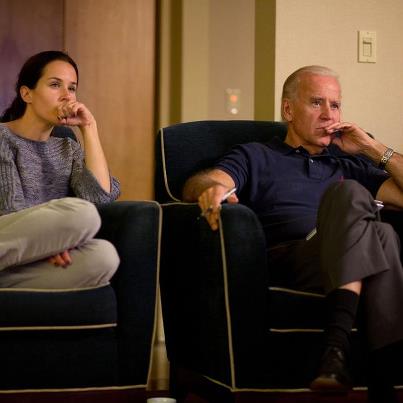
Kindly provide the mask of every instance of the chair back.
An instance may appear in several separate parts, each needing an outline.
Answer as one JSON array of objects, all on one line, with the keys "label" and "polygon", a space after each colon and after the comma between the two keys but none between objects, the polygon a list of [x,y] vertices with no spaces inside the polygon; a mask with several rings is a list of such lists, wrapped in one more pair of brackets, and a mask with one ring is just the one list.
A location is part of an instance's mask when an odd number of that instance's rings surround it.
[{"label": "chair back", "polygon": [[72,128],[71,128],[67,126],[55,126],[52,131],[51,134],[51,135],[55,137],[66,138],[70,138],[76,141],[77,141],[77,138]]},{"label": "chair back", "polygon": [[286,125],[281,122],[236,120],[237,121],[198,121],[173,125],[159,130],[157,137],[156,153],[155,196],[156,200],[162,203],[181,200],[181,194],[184,183],[190,176],[201,170],[211,167],[217,159],[237,144],[252,142],[267,142],[276,136],[284,138],[286,134]]}]

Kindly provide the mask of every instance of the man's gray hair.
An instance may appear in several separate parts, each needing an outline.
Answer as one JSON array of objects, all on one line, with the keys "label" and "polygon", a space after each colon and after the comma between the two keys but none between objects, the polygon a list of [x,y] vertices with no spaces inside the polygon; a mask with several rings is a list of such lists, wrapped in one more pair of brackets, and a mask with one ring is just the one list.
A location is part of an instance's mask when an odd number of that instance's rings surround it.
[{"label": "man's gray hair", "polygon": [[329,68],[323,66],[315,65],[305,66],[297,70],[290,75],[284,82],[282,96],[282,100],[286,98],[288,99],[292,99],[295,97],[301,77],[306,74],[326,76],[335,77],[339,82],[339,78],[337,73]]}]

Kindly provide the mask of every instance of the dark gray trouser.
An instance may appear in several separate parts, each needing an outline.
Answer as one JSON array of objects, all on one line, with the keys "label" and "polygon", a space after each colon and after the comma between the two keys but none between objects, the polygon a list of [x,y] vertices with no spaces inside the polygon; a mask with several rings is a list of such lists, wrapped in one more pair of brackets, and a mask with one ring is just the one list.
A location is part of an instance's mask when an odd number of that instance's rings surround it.
[{"label": "dark gray trouser", "polygon": [[369,346],[373,350],[403,339],[403,271],[400,259],[400,244],[398,236],[390,225],[377,220],[377,207],[370,193],[355,181],[347,180],[331,185],[323,195],[318,212],[317,227],[317,234],[308,241],[302,240],[285,245],[278,250],[274,249],[269,251],[269,263],[277,265],[277,271],[272,276],[272,280],[279,285],[294,287],[301,290],[327,293],[345,284],[359,280],[363,282],[361,298]]}]

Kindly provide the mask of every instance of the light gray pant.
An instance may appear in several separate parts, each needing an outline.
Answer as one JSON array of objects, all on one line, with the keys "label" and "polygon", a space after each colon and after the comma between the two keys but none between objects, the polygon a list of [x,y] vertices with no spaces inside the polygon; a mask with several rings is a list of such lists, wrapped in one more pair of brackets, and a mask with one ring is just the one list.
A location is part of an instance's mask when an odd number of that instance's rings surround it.
[{"label": "light gray pant", "polygon": [[[113,245],[107,241],[93,238],[99,229],[101,221],[96,208],[92,203],[78,198],[63,198],[42,204],[0,217],[0,288],[67,289],[93,287],[107,284],[119,265],[119,257]],[[73,263],[65,268],[51,264],[46,259],[68,249]]]}]

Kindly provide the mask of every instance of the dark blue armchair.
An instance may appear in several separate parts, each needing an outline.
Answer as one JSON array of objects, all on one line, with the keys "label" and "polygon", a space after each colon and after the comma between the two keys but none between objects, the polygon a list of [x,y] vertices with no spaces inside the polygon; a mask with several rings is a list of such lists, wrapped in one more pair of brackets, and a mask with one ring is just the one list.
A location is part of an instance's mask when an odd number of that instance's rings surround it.
[{"label": "dark blue armchair", "polygon": [[[158,282],[161,222],[161,209],[158,203],[151,201],[120,201],[99,207],[102,225],[97,237],[109,240],[114,244],[120,256],[121,263],[110,285],[97,288],[61,291],[14,289],[0,289],[0,354],[2,366],[0,381],[0,401],[15,395],[18,402],[44,401],[43,393],[51,393],[55,402],[72,401],[74,393],[108,396],[113,391],[121,391],[137,397],[139,402],[145,401],[145,391],[149,377],[152,347],[155,329],[156,296]],[[118,401],[114,396],[110,401]]]},{"label": "dark blue armchair", "polygon": [[[161,292],[167,351],[171,367],[171,380],[172,392],[181,402],[189,392],[197,393],[213,402],[277,402],[280,397],[289,397],[289,401],[320,402],[327,401],[311,392],[307,387],[315,375],[320,355],[326,306],[323,295],[308,293],[272,286],[267,278],[270,274],[266,255],[264,234],[257,216],[245,205],[223,205],[219,230],[215,232],[211,231],[205,220],[201,218],[198,205],[181,202],[181,190],[186,179],[197,171],[209,167],[220,156],[236,144],[254,141],[265,142],[274,136],[285,137],[286,126],[279,122],[235,121],[202,121],[174,125],[160,130],[157,136],[155,189],[156,199],[163,204],[164,223],[163,227],[161,265]],[[355,331],[353,337],[354,350],[353,365],[355,390],[350,393],[350,399],[362,399],[366,384],[366,354],[360,335]],[[402,230],[403,219],[399,212],[385,212],[384,217]],[[396,384],[403,384],[403,372],[397,372]]]}]

